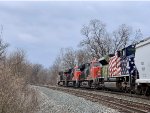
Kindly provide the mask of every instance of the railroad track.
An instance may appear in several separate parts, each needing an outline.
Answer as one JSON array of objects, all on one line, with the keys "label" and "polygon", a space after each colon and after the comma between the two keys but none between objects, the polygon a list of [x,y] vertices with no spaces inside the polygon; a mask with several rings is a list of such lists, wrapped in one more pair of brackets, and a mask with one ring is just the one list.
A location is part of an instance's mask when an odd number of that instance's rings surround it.
[{"label": "railroad track", "polygon": [[150,105],[136,102],[131,101],[127,100],[125,100],[113,97],[106,96],[93,93],[85,90],[77,89],[68,88],[60,87],[50,86],[46,86],[51,89],[56,90],[62,91],[76,96],[84,98],[88,100],[102,104],[112,108],[117,109],[121,112],[130,113],[146,113],[150,112]]},{"label": "railroad track", "polygon": [[[85,90],[87,90],[97,92],[109,93],[110,94],[121,95],[131,97],[143,99],[148,100],[150,100],[150,96],[140,95],[129,93],[122,92],[116,91],[100,90],[99,90],[92,88],[88,88],[80,87],[80,89]],[[73,88],[75,87],[70,87]]]}]

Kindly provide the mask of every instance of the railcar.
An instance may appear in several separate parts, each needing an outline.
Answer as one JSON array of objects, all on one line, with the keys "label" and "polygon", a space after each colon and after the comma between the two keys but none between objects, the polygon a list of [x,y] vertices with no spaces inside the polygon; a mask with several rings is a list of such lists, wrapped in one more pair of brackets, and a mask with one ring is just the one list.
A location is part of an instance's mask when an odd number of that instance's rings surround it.
[{"label": "railcar", "polygon": [[141,94],[148,94],[149,96],[150,92],[150,57],[149,59],[150,55],[150,38],[148,38],[140,42],[136,45],[135,61],[135,62],[137,69],[139,73],[139,78],[136,79],[137,87],[137,92]]}]

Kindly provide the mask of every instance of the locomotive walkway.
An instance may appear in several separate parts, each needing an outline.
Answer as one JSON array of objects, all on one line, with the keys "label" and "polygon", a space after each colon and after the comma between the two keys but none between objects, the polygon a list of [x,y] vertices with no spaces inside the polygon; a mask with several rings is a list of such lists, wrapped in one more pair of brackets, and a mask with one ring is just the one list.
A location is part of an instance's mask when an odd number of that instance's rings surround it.
[{"label": "locomotive walkway", "polygon": [[148,104],[136,102],[131,101],[117,98],[113,97],[106,96],[97,94],[87,91],[79,89],[75,89],[62,87],[48,86],[47,87],[51,89],[65,92],[76,96],[84,98],[93,102],[95,102],[99,103],[103,105],[105,105],[114,109],[116,109],[120,111],[120,112],[131,113],[135,112],[136,113],[146,113],[150,112],[150,105]]}]

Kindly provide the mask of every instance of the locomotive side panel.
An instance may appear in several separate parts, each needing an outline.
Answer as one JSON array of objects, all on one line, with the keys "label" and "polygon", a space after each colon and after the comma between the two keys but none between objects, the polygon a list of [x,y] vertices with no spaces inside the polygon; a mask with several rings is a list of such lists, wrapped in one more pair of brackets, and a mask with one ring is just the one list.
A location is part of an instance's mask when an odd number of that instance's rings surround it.
[{"label": "locomotive side panel", "polygon": [[109,70],[108,69],[109,65],[106,65],[102,66],[102,77],[107,78],[109,75]]}]

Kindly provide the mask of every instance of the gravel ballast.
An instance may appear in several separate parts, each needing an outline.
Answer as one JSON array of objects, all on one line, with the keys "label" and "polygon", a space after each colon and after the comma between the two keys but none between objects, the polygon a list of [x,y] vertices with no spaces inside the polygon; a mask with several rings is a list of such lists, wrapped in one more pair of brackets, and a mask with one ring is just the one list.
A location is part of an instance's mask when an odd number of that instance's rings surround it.
[{"label": "gravel ballast", "polygon": [[92,102],[83,98],[72,95],[62,92],[58,91],[43,87],[35,86],[33,87],[39,92],[39,96],[40,110],[39,109],[38,113],[119,113],[118,111],[111,108],[109,108],[105,106],[98,103]]}]

